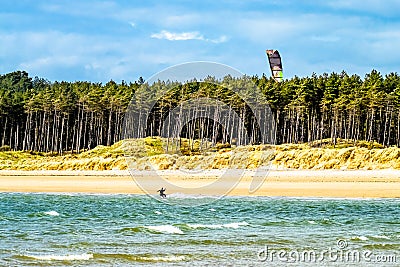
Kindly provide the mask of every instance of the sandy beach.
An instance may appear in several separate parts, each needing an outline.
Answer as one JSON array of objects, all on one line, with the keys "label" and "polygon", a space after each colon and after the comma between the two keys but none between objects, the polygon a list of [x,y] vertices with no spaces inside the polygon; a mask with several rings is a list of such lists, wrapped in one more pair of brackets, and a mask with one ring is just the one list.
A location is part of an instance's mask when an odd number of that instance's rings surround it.
[{"label": "sandy beach", "polygon": [[[297,170],[288,170],[284,171],[271,171],[262,184],[253,194],[249,192],[254,172],[246,171],[240,180],[236,177],[229,177],[221,183],[209,187],[201,192],[205,195],[218,195],[224,192],[228,195],[243,196],[275,196],[298,197],[327,197],[350,198],[400,198],[400,171],[390,170],[358,170],[354,171],[332,170],[317,171]],[[143,171],[135,173],[135,179],[131,177],[128,171],[0,171],[0,192],[34,192],[115,194],[120,193],[145,194],[147,188],[154,188],[154,193],[161,185],[169,188],[168,194],[181,193],[178,189],[171,189],[171,184],[185,189],[183,193],[198,194],[198,188],[211,184],[219,179],[224,171],[220,170],[207,170],[198,173],[177,171],[159,171],[155,173]],[[137,180],[141,186],[141,181],[146,181],[147,185],[144,190],[134,180],[139,177],[143,180]],[[231,185],[235,185],[232,190],[227,190]]]}]

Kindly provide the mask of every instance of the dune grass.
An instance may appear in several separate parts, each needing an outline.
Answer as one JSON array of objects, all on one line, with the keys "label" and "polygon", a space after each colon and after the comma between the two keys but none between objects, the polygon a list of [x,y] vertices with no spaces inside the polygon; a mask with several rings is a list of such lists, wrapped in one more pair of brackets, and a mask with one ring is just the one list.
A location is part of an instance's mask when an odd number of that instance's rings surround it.
[{"label": "dune grass", "polygon": [[29,151],[0,151],[0,170],[124,170],[128,168],[128,163],[131,168],[143,170],[153,167],[163,170],[170,169],[210,169],[241,168],[252,169],[272,163],[276,168],[305,169],[400,169],[400,148],[396,147],[383,148],[379,143],[361,141],[355,143],[349,140],[338,139],[334,146],[330,140],[323,140],[308,144],[286,144],[274,146],[268,145],[252,145],[240,147],[232,147],[228,144],[222,144],[212,147],[210,143],[202,143],[198,140],[181,139],[179,143],[165,140],[158,137],[149,137],[144,139],[126,140],[118,142],[111,146],[99,146],[91,150],[78,153],[66,153],[62,155],[55,153],[48,153]]}]

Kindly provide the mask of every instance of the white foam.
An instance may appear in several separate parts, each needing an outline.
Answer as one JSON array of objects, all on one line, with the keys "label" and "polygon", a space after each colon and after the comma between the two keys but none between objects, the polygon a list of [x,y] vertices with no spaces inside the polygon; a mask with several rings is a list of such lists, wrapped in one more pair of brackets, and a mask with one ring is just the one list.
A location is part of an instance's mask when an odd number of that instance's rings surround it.
[{"label": "white foam", "polygon": [[26,256],[34,259],[50,261],[51,260],[65,261],[80,260],[88,260],[93,258],[93,254],[89,254],[83,253],[85,254],[81,254],[63,255],[28,255]]},{"label": "white foam", "polygon": [[212,208],[208,209],[213,212],[217,211],[216,210]]},{"label": "white foam", "polygon": [[168,255],[166,256],[158,256],[142,257],[138,257],[141,259],[147,261],[155,261],[172,262],[181,261],[185,260],[185,257],[181,255],[182,256]]},{"label": "white foam", "polygon": [[159,211],[154,211],[155,214],[161,215],[163,213]]},{"label": "white foam", "polygon": [[52,216],[59,216],[60,214],[56,211],[46,211],[48,212],[44,212],[44,214]]},{"label": "white foam", "polygon": [[214,225],[198,224],[188,224],[188,226],[194,229],[201,228],[210,228],[214,229],[221,228],[224,226],[222,225]]},{"label": "white foam", "polygon": [[182,230],[179,228],[175,226],[171,225],[162,225],[158,226],[145,226],[145,228],[159,232],[174,234],[183,234]]},{"label": "white foam", "polygon": [[223,224],[214,224],[216,225],[208,224],[188,224],[188,226],[195,229],[200,228],[209,228],[213,229],[228,228],[232,228],[237,229],[241,226],[246,226],[250,225],[248,223],[244,221],[244,222],[235,223]]},{"label": "white foam", "polygon": [[223,227],[230,228],[234,228],[236,229],[240,227],[241,226],[246,226],[250,225],[248,223],[244,221],[244,222],[235,223],[225,224],[224,223]]},{"label": "white foam", "polygon": [[369,240],[368,237],[364,236],[357,236],[350,238],[353,240],[360,240],[365,241]]},{"label": "white foam", "polygon": [[316,222],[312,220],[308,221],[309,224],[316,224]]}]

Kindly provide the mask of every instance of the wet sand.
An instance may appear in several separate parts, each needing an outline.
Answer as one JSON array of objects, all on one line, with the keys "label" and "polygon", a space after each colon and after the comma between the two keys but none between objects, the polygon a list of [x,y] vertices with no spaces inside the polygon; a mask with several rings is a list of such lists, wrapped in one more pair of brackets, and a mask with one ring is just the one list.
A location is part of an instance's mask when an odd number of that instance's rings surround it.
[{"label": "wet sand", "polygon": [[137,194],[155,193],[160,187],[167,187],[167,194],[178,193],[212,195],[259,196],[308,197],[367,198],[400,198],[400,171],[392,170],[325,170],[321,171],[293,170],[271,171],[265,179],[257,179],[259,187],[255,192],[249,192],[250,186],[254,179],[254,172],[250,171],[240,172],[241,176],[230,174],[225,177],[226,171],[220,170],[207,170],[202,172],[168,171],[159,171],[155,172],[143,171],[134,172],[134,178],[126,171],[0,171],[0,192],[35,192],[58,193],[77,193],[112,194],[124,193]]}]

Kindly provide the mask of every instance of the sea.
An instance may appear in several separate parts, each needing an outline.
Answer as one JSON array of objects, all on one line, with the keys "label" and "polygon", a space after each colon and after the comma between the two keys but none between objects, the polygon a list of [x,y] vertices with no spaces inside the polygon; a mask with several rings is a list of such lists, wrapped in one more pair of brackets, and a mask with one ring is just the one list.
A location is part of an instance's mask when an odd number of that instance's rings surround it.
[{"label": "sea", "polygon": [[[337,199],[315,198],[238,197],[215,198],[211,196],[167,195],[175,204],[145,195],[123,195],[16,193],[0,193],[0,266],[400,266],[400,199]],[[176,203],[200,203],[204,200],[205,205],[176,205]]]}]

